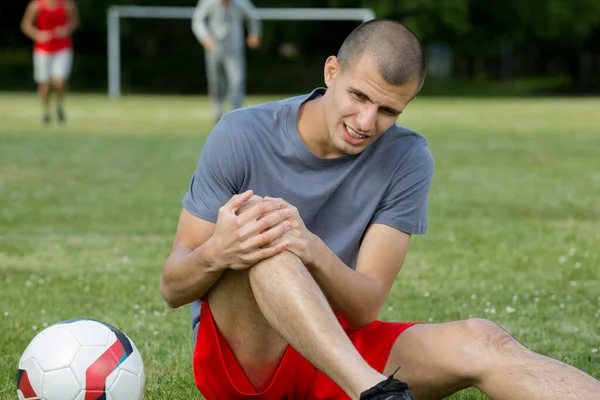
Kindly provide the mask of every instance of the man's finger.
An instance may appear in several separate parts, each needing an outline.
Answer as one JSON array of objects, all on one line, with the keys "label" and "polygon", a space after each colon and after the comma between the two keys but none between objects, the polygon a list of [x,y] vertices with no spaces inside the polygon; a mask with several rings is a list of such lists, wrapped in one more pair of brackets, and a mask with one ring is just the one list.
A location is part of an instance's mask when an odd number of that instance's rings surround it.
[{"label": "man's finger", "polygon": [[259,248],[272,247],[271,244],[275,245],[280,242],[274,243],[277,239],[285,240],[282,238],[286,232],[290,229],[291,225],[288,221],[283,221],[273,226],[269,229],[247,240],[250,248]]},{"label": "man's finger", "polygon": [[266,201],[262,201],[257,203],[250,206],[244,213],[239,215],[241,223],[240,224],[241,226],[245,225],[250,222],[259,219],[262,215],[268,214],[281,208],[281,204],[271,201]]},{"label": "man's finger", "polygon": [[291,206],[291,204],[290,204],[282,198],[274,198],[269,196],[265,196],[264,198],[265,200],[274,201],[279,203],[285,206]]},{"label": "man's finger", "polygon": [[291,242],[285,240],[271,247],[261,248],[254,252],[253,255],[257,262],[274,256],[286,250],[289,246]]},{"label": "man's finger", "polygon": [[248,191],[232,196],[232,197],[223,207],[224,210],[230,211],[235,213],[240,206],[245,202],[250,199],[250,198],[253,194],[253,190],[246,190]]},{"label": "man's finger", "polygon": [[274,201],[281,205],[281,207],[282,207],[294,210],[295,208],[295,206],[294,206],[282,198],[273,198],[265,195],[264,200]]}]

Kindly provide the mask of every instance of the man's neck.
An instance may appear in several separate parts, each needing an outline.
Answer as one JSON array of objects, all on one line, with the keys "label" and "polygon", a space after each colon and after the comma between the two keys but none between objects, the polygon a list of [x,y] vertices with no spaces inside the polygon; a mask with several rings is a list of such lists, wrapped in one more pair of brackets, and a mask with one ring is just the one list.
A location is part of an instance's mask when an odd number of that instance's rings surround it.
[{"label": "man's neck", "polygon": [[324,97],[322,96],[306,102],[300,106],[297,119],[297,129],[300,136],[303,141],[312,153],[320,157],[328,157],[329,154],[328,149],[330,147],[328,134],[324,116],[323,103]]}]

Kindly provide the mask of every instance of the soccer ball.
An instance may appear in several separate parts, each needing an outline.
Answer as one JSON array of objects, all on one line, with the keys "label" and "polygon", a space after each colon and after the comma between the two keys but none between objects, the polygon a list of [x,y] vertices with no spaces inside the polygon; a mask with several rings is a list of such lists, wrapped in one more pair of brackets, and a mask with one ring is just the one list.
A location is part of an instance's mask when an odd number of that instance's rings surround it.
[{"label": "soccer ball", "polygon": [[20,360],[18,369],[17,392],[19,400],[141,400],[144,392],[145,376],[142,358],[134,344],[124,333],[105,323],[88,319],[75,319],[57,323],[45,329],[36,335],[25,350]]}]

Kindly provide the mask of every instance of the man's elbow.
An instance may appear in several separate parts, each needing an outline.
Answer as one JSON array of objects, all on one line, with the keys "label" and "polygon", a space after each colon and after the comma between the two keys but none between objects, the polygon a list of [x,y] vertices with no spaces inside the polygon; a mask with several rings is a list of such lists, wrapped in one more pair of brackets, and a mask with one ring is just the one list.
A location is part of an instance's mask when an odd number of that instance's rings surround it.
[{"label": "man's elbow", "polygon": [[366,308],[358,312],[353,315],[346,321],[349,325],[351,329],[355,330],[363,328],[375,321],[378,318],[381,307],[369,307],[371,308]]},{"label": "man's elbow", "polygon": [[164,278],[160,281],[159,289],[161,294],[167,305],[171,308],[175,309],[180,307],[184,305],[184,304],[175,294],[168,286],[165,282]]}]

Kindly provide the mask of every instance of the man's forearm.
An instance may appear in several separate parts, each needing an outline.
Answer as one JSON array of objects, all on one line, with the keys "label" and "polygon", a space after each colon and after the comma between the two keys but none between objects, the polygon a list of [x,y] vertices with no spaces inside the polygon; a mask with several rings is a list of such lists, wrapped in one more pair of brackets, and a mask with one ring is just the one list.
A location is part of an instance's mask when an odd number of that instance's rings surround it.
[{"label": "man's forearm", "polygon": [[317,238],[320,247],[319,256],[314,265],[308,268],[311,273],[325,294],[335,312],[354,328],[362,327],[376,319],[380,310],[383,305],[382,300],[383,298],[381,284],[376,280],[366,276],[350,268],[339,259],[321,240]]},{"label": "man's forearm", "polygon": [[248,29],[248,33],[251,35],[255,35],[260,37],[262,32],[262,25],[261,21],[258,17],[258,16],[257,12],[256,15],[251,15],[249,18]]},{"label": "man's forearm", "polygon": [[69,8],[69,21],[67,25],[67,35],[71,35],[79,26],[80,22],[80,15],[77,7],[73,5]]},{"label": "man's forearm", "polygon": [[193,251],[187,251],[173,252],[167,260],[165,266],[165,270],[160,285],[160,290],[165,300],[170,307],[176,308],[203,297],[218,280],[222,276],[223,270],[215,269],[211,264],[207,249],[207,242]]},{"label": "man's forearm", "polygon": [[71,20],[68,25],[68,35],[71,35],[79,26],[79,19],[75,17],[76,18],[71,19]]},{"label": "man's forearm", "polygon": [[36,40],[36,36],[38,31],[36,27],[31,24],[22,24],[21,27],[21,31],[28,37],[32,40],[34,41]]},{"label": "man's forearm", "polygon": [[257,9],[252,3],[248,2],[241,2],[242,8],[248,23],[248,34],[251,35],[261,36],[262,26],[261,20]]},{"label": "man's forearm", "polygon": [[194,34],[198,40],[204,40],[210,37],[209,36],[205,21],[207,17],[208,5],[209,4],[205,1],[199,3],[194,12],[192,19],[192,30]]}]

